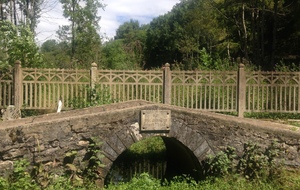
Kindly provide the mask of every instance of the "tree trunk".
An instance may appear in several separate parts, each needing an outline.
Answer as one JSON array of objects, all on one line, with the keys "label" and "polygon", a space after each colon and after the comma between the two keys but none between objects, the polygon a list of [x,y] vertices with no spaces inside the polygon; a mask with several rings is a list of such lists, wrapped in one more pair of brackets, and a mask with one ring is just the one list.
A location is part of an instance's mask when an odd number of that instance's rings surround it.
[{"label": "tree trunk", "polygon": [[245,18],[245,5],[243,2],[242,9],[242,21],[244,36],[244,51],[245,57],[248,61],[249,60],[248,51],[248,39],[247,30]]},{"label": "tree trunk", "polygon": [[12,24],[13,22],[13,0],[10,0],[10,20]]},{"label": "tree trunk", "polygon": [[13,0],[14,12],[13,10],[14,18],[14,24],[17,25],[17,15],[16,17],[17,13],[16,10],[17,12],[16,7],[16,0]]},{"label": "tree trunk", "polygon": [[261,32],[260,30],[261,38],[260,44],[261,48],[261,59],[260,57],[261,63],[263,63],[265,55],[265,51],[264,38],[264,33],[265,29],[264,31],[265,21],[265,4],[263,4],[262,14],[262,18],[260,24],[260,28]]},{"label": "tree trunk", "polygon": [[75,0],[72,0],[72,10],[71,17],[72,27],[71,25],[72,29],[71,27],[72,37],[71,36],[72,40],[71,45],[72,43],[71,52],[71,57],[72,63],[74,58],[75,52],[75,17],[74,19],[75,15],[74,17],[75,12],[76,2]]},{"label": "tree trunk", "polygon": [[3,21],[4,19],[3,6],[1,2],[0,4],[0,21]]},{"label": "tree trunk", "polygon": [[278,4],[278,0],[274,0],[274,10],[273,21],[273,25],[272,38],[273,36],[272,44],[271,61],[271,68],[272,70],[274,69],[275,61],[276,45],[277,37],[276,39],[277,24],[277,20]]}]

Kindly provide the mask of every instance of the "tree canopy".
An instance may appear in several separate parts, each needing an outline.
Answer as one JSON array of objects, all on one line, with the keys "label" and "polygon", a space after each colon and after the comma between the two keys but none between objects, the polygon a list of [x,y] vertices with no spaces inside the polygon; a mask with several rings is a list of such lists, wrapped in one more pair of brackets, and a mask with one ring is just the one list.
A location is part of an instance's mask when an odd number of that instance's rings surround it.
[{"label": "tree canopy", "polygon": [[25,25],[21,25],[17,26],[8,21],[0,21],[0,69],[8,68],[14,64],[16,60],[21,60],[23,67],[44,67],[43,61],[43,56],[39,53],[39,49],[34,40],[34,36],[29,27]]},{"label": "tree canopy", "polygon": [[226,0],[185,0],[176,5],[170,13],[164,15],[154,19],[150,24],[147,37],[147,67],[158,66],[166,62],[179,62],[183,64],[185,69],[194,69],[204,64],[201,60],[201,51],[204,47],[207,51],[215,60],[220,58],[230,60],[234,58],[240,57],[245,59],[249,62],[262,69],[269,70],[273,70],[277,63],[284,62],[288,64],[293,62],[299,64],[300,55],[297,51],[300,45],[299,14],[300,2],[296,0],[260,0],[248,1]]},{"label": "tree canopy", "polygon": [[[169,12],[155,18],[148,24],[142,25],[136,20],[131,19],[120,25],[116,32],[116,36],[104,44],[99,34],[100,28],[98,10],[105,7],[99,0],[60,0],[64,10],[64,15],[69,21],[68,25],[61,26],[57,32],[58,40],[49,40],[42,44],[40,51],[44,56],[44,65],[51,67],[74,68],[88,68],[93,61],[104,68],[119,69],[157,68],[168,62],[172,64],[174,68],[185,69],[223,69],[229,65],[236,65],[238,57],[258,69],[269,70],[274,70],[282,65],[286,67],[295,66],[299,68],[300,60],[300,0],[249,0],[245,1],[231,0],[182,0]],[[34,33],[32,29],[36,24],[41,9],[37,8],[33,18],[28,15],[33,6],[40,6],[40,1],[30,2],[19,0],[17,6],[13,7],[14,1],[5,0],[0,2],[0,20],[9,21],[16,26],[23,25],[31,30],[31,38]],[[16,22],[15,10],[22,10],[26,19]],[[1,57],[17,58],[9,55],[7,43],[0,53]],[[0,37],[2,45],[8,41]],[[11,38],[18,39],[11,34]]]},{"label": "tree canopy", "polygon": [[89,67],[91,62],[98,62],[100,54],[101,44],[101,39],[99,33],[100,26],[99,25],[100,16],[98,14],[98,9],[105,7],[100,1],[96,0],[60,0],[63,6],[64,12],[64,16],[70,21],[70,25],[61,26],[57,33],[59,37],[61,43],[64,43],[68,48],[65,54],[69,56],[70,60],[70,67],[83,68]]}]

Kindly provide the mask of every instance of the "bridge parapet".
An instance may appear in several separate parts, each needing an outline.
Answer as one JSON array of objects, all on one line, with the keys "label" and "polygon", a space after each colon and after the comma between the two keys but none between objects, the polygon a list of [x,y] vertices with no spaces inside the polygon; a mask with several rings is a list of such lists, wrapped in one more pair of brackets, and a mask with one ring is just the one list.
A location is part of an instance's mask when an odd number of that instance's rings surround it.
[{"label": "bridge parapet", "polygon": [[[275,140],[285,149],[285,164],[300,167],[300,133],[299,129],[292,126],[269,122],[250,119],[243,119],[232,116],[224,115],[202,111],[182,108],[170,105],[156,104],[144,101],[130,101],[126,102],[84,109],[46,115],[10,121],[1,122],[0,133],[0,166],[5,165],[10,167],[12,161],[22,158],[27,158],[31,163],[38,162],[47,163],[55,161],[58,165],[62,165],[67,152],[74,151],[78,152],[75,162],[79,163],[85,155],[89,140],[96,137],[103,142],[101,149],[104,155],[103,162],[105,165],[101,174],[104,179],[112,164],[117,157],[134,143],[144,138],[159,135],[165,137],[176,139],[190,150],[200,162],[211,154],[215,154],[227,146],[235,147],[238,153],[242,153],[244,143],[253,142],[265,147],[269,145]],[[141,131],[141,110],[169,110],[171,113],[171,123],[170,130],[163,131]]]}]

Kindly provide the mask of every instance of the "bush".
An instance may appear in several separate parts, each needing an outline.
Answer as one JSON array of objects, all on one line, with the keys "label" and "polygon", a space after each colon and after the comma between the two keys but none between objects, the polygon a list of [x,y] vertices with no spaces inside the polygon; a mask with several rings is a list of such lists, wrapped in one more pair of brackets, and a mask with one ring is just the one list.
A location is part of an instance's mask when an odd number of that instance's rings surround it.
[{"label": "bush", "polygon": [[88,107],[96,106],[113,103],[110,92],[108,88],[101,89],[99,85],[96,85],[95,88],[92,88],[88,87],[88,97],[90,97],[91,98],[87,99],[80,97],[72,98],[74,99],[70,100],[70,107],[74,107],[72,108],[77,109]]}]

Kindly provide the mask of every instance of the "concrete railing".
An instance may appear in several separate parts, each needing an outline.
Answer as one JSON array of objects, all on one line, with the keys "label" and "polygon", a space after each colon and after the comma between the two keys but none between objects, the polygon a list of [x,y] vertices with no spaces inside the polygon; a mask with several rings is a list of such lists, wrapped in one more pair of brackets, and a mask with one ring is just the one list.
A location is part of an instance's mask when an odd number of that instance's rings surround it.
[{"label": "concrete railing", "polygon": [[130,100],[144,100],[159,103],[175,105],[182,107],[218,112],[237,112],[239,117],[243,117],[244,112],[281,112],[298,113],[300,110],[300,72],[246,72],[243,64],[240,64],[237,71],[172,71],[169,63],[165,64],[162,70],[138,70],[134,71],[124,70],[99,70],[96,63],[92,63],[90,70],[83,70],[22,68],[20,62],[16,61],[13,73],[2,73],[0,77],[0,107],[6,107],[12,104],[17,108],[30,109],[55,109],[59,98],[62,97],[65,109],[71,109],[73,100],[83,102],[90,98],[90,89],[96,88],[97,92],[104,98],[109,98],[111,102],[122,102]]}]

